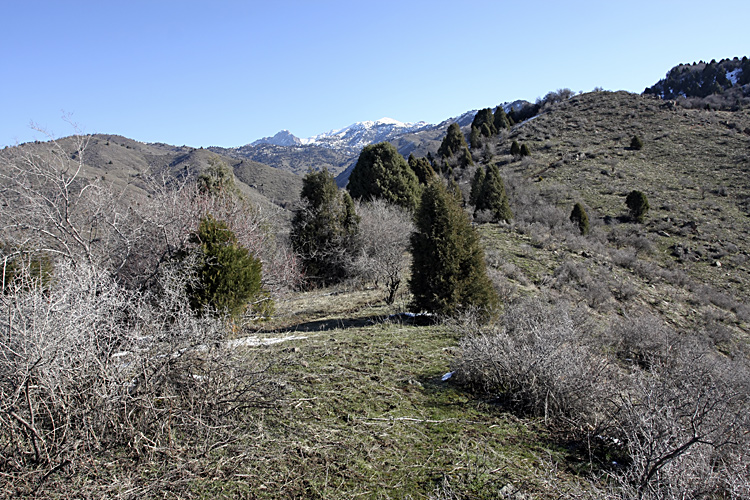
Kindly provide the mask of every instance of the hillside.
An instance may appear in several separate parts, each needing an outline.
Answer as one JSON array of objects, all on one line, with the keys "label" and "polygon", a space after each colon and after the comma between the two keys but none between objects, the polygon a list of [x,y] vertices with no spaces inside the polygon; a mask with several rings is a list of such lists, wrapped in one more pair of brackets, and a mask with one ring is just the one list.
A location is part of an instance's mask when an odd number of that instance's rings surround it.
[{"label": "hillside", "polygon": [[[495,162],[500,168],[514,216],[510,223],[490,223],[481,212],[472,220],[481,238],[490,279],[502,302],[496,323],[482,326],[470,312],[457,319],[407,315],[412,297],[404,284],[391,305],[386,304],[384,284],[352,279],[336,286],[276,295],[275,313],[263,321],[225,322],[179,315],[179,305],[147,314],[138,295],[132,315],[110,319],[124,304],[108,289],[92,294],[92,304],[111,301],[95,331],[120,331],[87,380],[108,381],[101,373],[120,374],[119,382],[76,393],[111,412],[85,445],[48,432],[61,443],[54,461],[35,456],[34,421],[17,415],[32,404],[14,396],[0,414],[18,433],[0,433],[0,452],[12,458],[0,463],[0,494],[16,497],[68,498],[70,490],[83,498],[297,498],[544,499],[563,498],[621,500],[629,497],[617,488],[634,482],[629,469],[637,460],[623,441],[651,438],[666,466],[653,469],[658,480],[711,489],[705,498],[745,499],[750,492],[747,449],[734,442],[681,455],[681,446],[691,447],[700,427],[721,428],[725,408],[747,408],[750,401],[750,110],[688,109],[652,95],[597,91],[541,106],[537,115],[487,140],[472,151],[475,166],[452,165],[451,173],[467,199],[475,169]],[[119,136],[94,135],[86,151],[86,174],[148,195],[147,175],[168,174],[172,182],[198,174],[216,154],[232,168],[242,190],[255,201],[290,206],[299,194],[302,173],[313,155],[321,164],[352,161],[301,146],[256,145],[244,152],[139,143]],[[517,404],[508,385],[466,382],[466,371],[494,353],[483,344],[477,359],[467,356],[466,338],[488,339],[509,332],[516,336],[497,349],[518,347],[519,357],[487,370],[508,374],[516,367],[548,365],[547,377],[517,385],[540,383],[539,412]],[[618,412],[602,411],[594,425],[578,418],[588,407],[555,418],[556,388],[569,382],[580,393],[580,373],[595,373],[611,391],[582,400],[643,416],[629,435]],[[445,129],[420,131],[394,140],[403,154],[435,155]],[[642,224],[629,219],[624,199],[633,189],[645,193],[651,206]],[[29,310],[41,304],[42,315],[70,317],[72,298],[54,302],[42,291]],[[568,219],[575,202],[583,203],[592,225],[585,237]],[[750,425],[745,411],[730,423],[746,442]],[[129,376],[130,360],[143,354],[142,374]],[[13,395],[35,396],[38,387],[28,380]],[[44,150],[42,143],[24,145],[0,155]],[[528,146],[529,157],[510,155],[512,141]],[[254,151],[266,151],[269,167],[245,158]],[[157,332],[163,342],[151,354],[144,347]],[[534,336],[567,329],[576,335],[562,338]],[[648,491],[641,498],[681,498],[679,486],[671,497]],[[131,324],[140,325],[130,345],[122,343]],[[45,369],[65,360],[45,353]],[[473,111],[459,121],[467,137]],[[122,396],[127,406],[117,406],[108,391]],[[525,329],[507,328],[514,314]],[[634,135],[642,139],[642,150],[630,147]],[[21,349],[6,350],[5,359],[16,359]],[[691,468],[691,459],[703,456],[702,468]],[[631,406],[606,406],[609,402],[626,400]],[[660,377],[680,365],[673,379]],[[729,367],[719,376],[708,368]],[[183,339],[182,324],[194,329]]]},{"label": "hillside", "polygon": [[[301,187],[301,177],[251,160],[232,158],[202,149],[156,143],[143,143],[117,135],[95,134],[83,138],[86,144],[84,152],[84,178],[98,178],[121,191],[127,188],[135,195],[144,195],[152,191],[151,179],[158,180],[165,176],[170,181],[194,178],[208,166],[210,158],[217,158],[233,169],[241,191],[253,201],[262,205],[271,204],[286,207],[297,201]],[[34,142],[0,151],[0,161],[6,161],[14,155],[42,154],[53,145],[47,142]],[[76,158],[77,143],[73,136],[56,141],[72,158]]]}]

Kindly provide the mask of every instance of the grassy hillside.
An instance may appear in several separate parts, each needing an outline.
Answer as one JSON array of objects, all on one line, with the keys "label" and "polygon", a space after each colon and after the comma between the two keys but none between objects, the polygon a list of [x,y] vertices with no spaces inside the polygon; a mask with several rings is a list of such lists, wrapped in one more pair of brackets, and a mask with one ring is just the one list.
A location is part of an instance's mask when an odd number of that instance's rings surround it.
[{"label": "grassy hillside", "polygon": [[[730,324],[747,334],[750,269],[747,252],[750,235],[750,183],[747,176],[750,166],[749,113],[681,109],[652,98],[620,92],[598,92],[580,95],[551,107],[474,152],[476,162],[496,161],[504,172],[516,218],[514,224],[484,229],[494,234],[489,245],[498,248],[498,261],[507,261],[522,270],[521,283],[541,284],[555,275],[563,264],[581,266],[594,276],[606,276],[606,281],[597,281],[604,303],[613,306],[623,287],[637,291],[638,305],[656,309],[680,324],[700,314],[704,307],[719,307]],[[635,188],[646,193],[651,207],[643,225],[627,221],[626,195]],[[593,235],[580,239],[566,222],[575,202],[583,202],[594,227]],[[521,160],[508,154],[513,140],[529,146],[532,155]],[[642,150],[631,150],[629,141],[635,134],[645,142]],[[474,170],[470,169],[462,174],[465,189]]]},{"label": "grassy hillside", "polygon": [[[298,199],[301,186],[301,178],[289,172],[281,171],[260,163],[245,159],[238,159],[219,155],[208,150],[154,143],[143,143],[116,135],[97,134],[80,138],[86,141],[83,175],[87,178],[98,178],[121,191],[127,188],[137,195],[145,195],[152,191],[151,179],[160,179],[165,176],[171,181],[195,177],[208,166],[210,158],[217,157],[233,169],[241,191],[253,201],[265,205],[271,203],[285,207],[289,206]],[[53,145],[48,142],[35,142],[0,151],[0,157],[6,159],[13,155],[42,154]],[[78,145],[76,137],[71,136],[56,141],[72,158],[76,158]]]},{"label": "grassy hillside", "polygon": [[[582,429],[514,408],[502,395],[502,388],[473,388],[444,376],[460,366],[463,337],[479,328],[468,317],[417,325],[405,314],[411,297],[403,287],[393,306],[385,305],[385,290],[370,283],[291,293],[277,300],[275,316],[265,322],[228,326],[230,351],[252,374],[258,399],[226,398],[199,414],[206,399],[233,394],[224,387],[233,384],[200,354],[185,357],[186,350],[155,358],[176,381],[172,392],[147,401],[149,411],[167,417],[157,420],[156,438],[138,434],[117,449],[104,448],[57,463],[36,465],[28,451],[25,463],[0,463],[0,494],[13,497],[80,498],[418,498],[438,500],[464,498],[603,498],[612,477],[630,465],[621,445],[587,428]],[[492,139],[473,152],[476,164],[499,163],[515,217],[510,224],[483,223],[482,213],[476,219],[491,278],[507,313],[528,297],[542,297],[550,304],[564,304],[588,342],[596,342],[596,355],[608,358],[610,372],[622,375],[620,393],[626,392],[630,366],[617,349],[627,340],[618,326],[639,318],[651,318],[639,334],[645,351],[661,344],[662,324],[674,330],[676,338],[699,339],[724,360],[735,362],[736,374],[746,374],[750,328],[750,266],[748,250],[750,203],[750,113],[684,109],[656,99],[620,92],[596,92],[580,95],[543,109],[537,116]],[[146,171],[193,175],[207,164],[209,151],[161,145],[145,145],[114,136],[93,136],[88,151],[92,159],[89,173],[146,190],[139,177]],[[267,171],[248,161],[225,159],[246,188],[288,203],[300,188],[277,170]],[[642,225],[628,220],[624,197],[634,188],[647,194],[651,207]],[[592,232],[583,237],[568,219],[574,203],[582,201],[591,220]],[[522,160],[509,154],[513,140],[528,146],[532,154]],[[453,170],[466,192],[476,167]],[[635,134],[644,141],[642,150],[629,148]],[[196,353],[213,352],[208,344],[197,342]]]}]

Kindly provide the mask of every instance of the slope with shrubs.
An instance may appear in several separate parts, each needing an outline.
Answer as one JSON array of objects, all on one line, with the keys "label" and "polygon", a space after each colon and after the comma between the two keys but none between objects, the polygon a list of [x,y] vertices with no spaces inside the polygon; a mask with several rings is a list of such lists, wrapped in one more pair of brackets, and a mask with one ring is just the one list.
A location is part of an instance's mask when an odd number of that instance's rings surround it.
[{"label": "slope with shrubs", "polygon": [[[489,278],[502,303],[495,322],[484,323],[470,311],[451,319],[415,317],[405,313],[413,297],[394,285],[404,273],[403,237],[377,249],[387,235],[362,232],[394,217],[408,231],[403,215],[375,205],[355,207],[364,218],[356,237],[362,250],[344,270],[352,277],[332,287],[274,295],[277,314],[265,322],[241,326],[189,312],[183,283],[168,260],[156,277],[148,272],[163,233],[169,242],[187,242],[202,215],[216,212],[254,254],[284,255],[238,205],[211,198],[192,204],[194,192],[168,190],[152,199],[155,208],[131,214],[136,219],[110,219],[101,198],[83,197],[80,214],[144,229],[146,259],[125,259],[133,230],[89,232],[94,268],[109,270],[93,282],[64,266],[55,270],[80,279],[55,281],[52,292],[28,284],[2,298],[13,306],[2,331],[23,332],[2,340],[0,431],[0,491],[10,497],[62,497],[72,490],[84,497],[141,498],[644,498],[747,498],[750,493],[750,449],[746,235],[747,113],[675,109],[658,100],[624,93],[597,92],[562,98],[541,108],[538,116],[481,141],[470,163],[440,170],[454,179],[467,198],[476,169],[497,164],[512,214],[510,220],[484,224],[476,218]],[[650,208],[641,223],[630,219],[625,197],[635,189],[646,194]],[[282,258],[267,287],[296,284]],[[590,220],[588,235],[569,216],[579,202]],[[523,158],[509,154],[512,141],[526,145],[530,154]],[[151,288],[134,287],[125,275],[145,277]],[[54,352],[80,363],[55,366]],[[634,134],[643,139],[641,151],[629,148]],[[20,251],[35,241],[29,237],[13,242]]]}]

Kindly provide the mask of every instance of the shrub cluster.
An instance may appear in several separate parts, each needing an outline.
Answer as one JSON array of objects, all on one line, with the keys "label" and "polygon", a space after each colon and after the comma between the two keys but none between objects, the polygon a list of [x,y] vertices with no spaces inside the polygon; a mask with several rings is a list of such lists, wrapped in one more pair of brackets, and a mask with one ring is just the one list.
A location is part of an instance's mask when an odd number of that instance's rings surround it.
[{"label": "shrub cluster", "polygon": [[[579,436],[586,442],[599,442],[604,456],[622,456],[621,465],[613,471],[605,461],[599,463],[619,487],[602,498],[701,498],[708,494],[731,499],[744,498],[750,490],[747,468],[750,445],[750,362],[742,353],[728,359],[692,333],[677,333],[652,317],[626,318],[612,325],[605,337],[596,336],[563,305],[546,303],[538,299],[525,299],[509,306],[498,325],[481,326],[473,323],[459,325],[458,332],[464,336],[454,362],[455,380],[469,388],[495,398],[514,412],[543,417],[556,428]],[[599,460],[597,453],[588,458],[593,462]]]}]

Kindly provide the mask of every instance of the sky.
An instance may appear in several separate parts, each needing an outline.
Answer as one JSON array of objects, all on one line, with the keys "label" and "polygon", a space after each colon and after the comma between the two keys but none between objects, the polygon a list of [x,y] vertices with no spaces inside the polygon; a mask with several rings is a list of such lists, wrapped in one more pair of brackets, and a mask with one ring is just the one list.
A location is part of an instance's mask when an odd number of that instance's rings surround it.
[{"label": "sky", "polygon": [[750,1],[566,1],[383,0],[167,1],[1,0],[3,23],[0,35],[0,147],[76,133],[119,134],[138,141],[194,146],[240,146],[285,129],[303,138],[364,121],[387,117],[404,122],[437,123],[467,111],[522,99],[533,101],[553,90],[592,91],[595,87],[639,93],[659,80],[676,64],[750,56],[750,32],[744,27],[750,17]]}]

